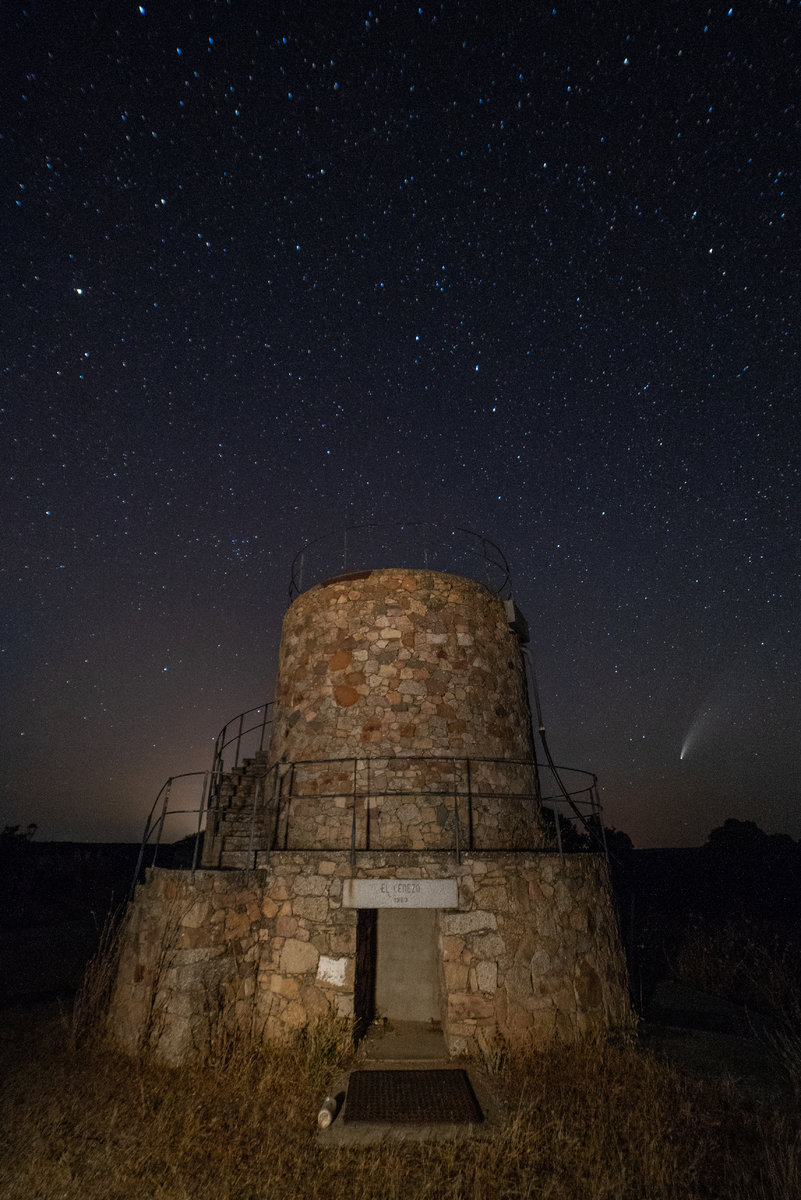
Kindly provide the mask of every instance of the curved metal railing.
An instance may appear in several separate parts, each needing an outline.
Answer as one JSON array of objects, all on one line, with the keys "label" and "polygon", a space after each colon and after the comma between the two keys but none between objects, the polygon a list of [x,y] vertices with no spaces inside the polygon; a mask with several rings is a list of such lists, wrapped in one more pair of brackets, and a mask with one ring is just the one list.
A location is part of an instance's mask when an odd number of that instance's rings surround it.
[{"label": "curved metal railing", "polygon": [[319,850],[322,820],[328,831],[323,836],[328,849],[350,849],[353,865],[357,852],[375,850],[390,852],[413,849],[405,832],[397,836],[382,829],[388,799],[397,804],[426,802],[436,813],[436,821],[444,836],[440,845],[428,845],[426,849],[454,851],[458,861],[463,850],[473,851],[513,849],[499,837],[491,807],[498,802],[544,808],[546,833],[560,853],[597,849],[606,852],[600,799],[594,774],[577,768],[555,767],[562,777],[558,791],[541,799],[536,774],[544,767],[530,759],[478,758],[442,755],[391,755],[280,762],[251,777],[252,799],[237,809],[236,824],[225,831],[214,823],[213,861],[221,867],[229,853],[252,869],[260,861],[267,865],[274,850]]},{"label": "curved metal railing", "polygon": [[[152,843],[153,851],[149,866],[156,865],[163,834],[168,818],[176,816],[197,816],[197,823],[195,829],[191,868],[193,873],[196,869],[203,823],[208,810],[210,772],[195,771],[182,773],[168,778],[162,786],[153,802],[146,821],[129,896],[129,900],[143,870],[148,847]],[[197,780],[199,784],[202,778],[202,787],[199,803],[191,807],[170,808],[170,803],[173,786],[177,781],[191,779]]]},{"label": "curved metal railing", "polygon": [[[250,832],[247,860],[255,866],[258,853],[254,838],[259,806],[275,802],[275,825],[263,850],[266,864],[282,840],[287,843],[292,802],[307,800],[324,801],[352,800],[350,839],[351,862],[359,850],[371,847],[357,845],[357,802],[362,801],[369,822],[369,801],[389,796],[397,800],[408,798],[448,799],[454,810],[445,817],[454,832],[453,850],[459,861],[463,849],[474,849],[471,838],[465,848],[461,841],[460,801],[466,805],[485,799],[528,800],[549,809],[553,815],[553,831],[560,855],[597,848],[607,855],[597,777],[584,769],[556,766],[559,775],[577,775],[576,785],[539,798],[532,792],[506,791],[471,784],[471,770],[488,763],[495,770],[501,763],[511,768],[547,770],[547,766],[532,760],[472,759],[449,756],[388,756],[373,758],[345,758],[272,764],[256,782],[248,824]],[[130,894],[143,873],[148,845],[153,845],[153,853],[148,866],[156,866],[167,819],[176,816],[196,816],[191,865],[193,875],[197,868],[201,836],[204,832],[204,822],[214,801],[212,772],[189,772],[170,777],[158,792],[147,818]],[[406,771],[411,763],[450,765],[455,775],[449,787],[426,788],[416,785],[406,788],[386,787],[370,789],[370,771],[380,762],[404,764]],[[301,791],[294,787],[296,770],[311,767],[332,767],[348,774],[349,786],[345,789]],[[189,807],[169,807],[175,782],[192,778],[203,783],[199,803]],[[574,818],[578,818],[589,836],[577,832]],[[223,737],[220,749],[234,741],[233,735],[228,744]],[[393,846],[372,847],[391,852]],[[237,717],[228,726],[238,724]]]},{"label": "curved metal railing", "polygon": [[[459,862],[463,849],[480,851],[489,847],[473,844],[473,808],[482,801],[517,801],[549,808],[553,822],[552,835],[560,854],[598,849],[608,856],[596,775],[583,769],[553,765],[553,773],[559,772],[559,791],[545,797],[530,789],[518,790],[522,775],[530,772],[532,782],[546,765],[529,759],[481,758],[440,755],[393,755],[389,756],[353,757],[275,763],[257,783],[249,819],[248,863],[256,864],[257,856],[254,839],[260,796],[263,809],[272,801],[273,822],[264,851],[267,864],[273,849],[289,847],[293,803],[307,801],[318,803],[346,801],[351,811],[350,848],[352,865],[358,850],[376,849],[391,852],[411,847],[370,842],[371,805],[389,797],[396,801],[410,800],[449,801],[441,822],[453,829],[453,848]],[[416,763],[427,769],[448,768],[452,776],[446,780],[441,771],[438,786],[429,786],[432,781],[408,779]],[[303,775],[312,768],[312,790],[303,789]],[[361,845],[357,845],[357,811],[362,813]],[[401,786],[379,786],[387,776],[401,782]],[[499,777],[507,770],[511,787],[504,788]],[[460,811],[465,813],[466,834],[462,839]],[[487,771],[493,778],[481,781]],[[575,776],[573,784],[564,776]]]},{"label": "curved metal railing", "polygon": [[223,775],[237,768],[243,755],[252,756],[264,750],[269,743],[268,731],[272,721],[273,702],[270,701],[240,713],[225,724],[215,740],[211,777],[210,803],[218,797]]},{"label": "curved metal railing", "polygon": [[[608,857],[608,852],[603,822],[603,810],[598,789],[597,775],[584,769],[561,766],[550,762],[537,764],[541,780],[547,779],[549,772],[557,790],[552,795],[541,795],[541,806],[553,813],[554,831],[560,853],[564,852],[564,830],[569,834],[569,847],[590,848],[594,845]],[[579,776],[572,785],[566,775]]]},{"label": "curved metal railing", "polygon": [[339,576],[382,567],[394,567],[439,570],[479,579],[504,600],[511,598],[510,567],[502,550],[491,538],[464,527],[424,521],[400,523],[372,523],[352,525],[308,541],[296,554],[291,565],[289,588],[290,601],[302,592],[317,584]]},{"label": "curved metal railing", "polygon": [[[595,774],[583,769],[554,765],[554,782],[559,772],[558,791],[547,797],[530,790],[503,789],[497,776],[507,770],[511,777],[530,771],[533,780],[549,769],[549,765],[526,759],[483,758],[442,755],[395,755],[358,758],[352,757],[275,764],[262,780],[262,804],[269,792],[268,777],[280,767],[281,777],[288,782],[286,786],[277,778],[286,807],[283,817],[283,840],[288,841],[291,802],[307,800],[317,801],[346,800],[351,802],[350,846],[352,859],[357,849],[357,808],[360,801],[366,816],[366,839],[362,849],[372,848],[390,851],[409,848],[382,844],[371,848],[369,841],[370,802],[389,797],[397,801],[405,799],[449,799],[453,805],[454,848],[458,860],[464,847],[460,843],[460,802],[465,806],[488,800],[522,801],[548,808],[553,818],[553,836],[560,854],[597,848],[607,855],[602,808]],[[421,786],[417,781],[411,786],[375,787],[375,776],[387,773],[388,766],[396,766],[398,779],[402,779],[413,763],[428,767],[449,766],[454,776],[447,786]],[[316,787],[307,793],[296,785],[304,768],[337,768],[348,775],[349,785],[345,790],[321,791]],[[481,784],[481,768],[488,768],[495,778],[491,787]],[[257,791],[250,820],[251,848],[256,820]],[[472,830],[467,838],[469,850],[487,848],[473,844]]]}]

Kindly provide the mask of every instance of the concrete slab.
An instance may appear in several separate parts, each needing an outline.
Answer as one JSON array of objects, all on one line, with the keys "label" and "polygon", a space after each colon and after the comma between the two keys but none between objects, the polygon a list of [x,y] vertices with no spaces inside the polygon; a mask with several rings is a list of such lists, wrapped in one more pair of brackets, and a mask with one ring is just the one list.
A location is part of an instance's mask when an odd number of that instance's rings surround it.
[{"label": "concrete slab", "polygon": [[402,1063],[435,1062],[446,1066],[450,1060],[444,1033],[429,1022],[403,1022],[397,1021],[381,1026],[374,1026],[362,1042],[358,1056],[362,1065],[367,1066],[371,1062],[379,1063],[383,1066],[390,1062]]}]

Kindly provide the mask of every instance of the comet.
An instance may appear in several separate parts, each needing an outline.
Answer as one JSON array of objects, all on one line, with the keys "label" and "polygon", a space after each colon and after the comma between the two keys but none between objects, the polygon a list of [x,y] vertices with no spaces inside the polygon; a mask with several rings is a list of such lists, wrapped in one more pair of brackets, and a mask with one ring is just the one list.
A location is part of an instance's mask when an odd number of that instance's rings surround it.
[{"label": "comet", "polygon": [[713,703],[706,703],[696,714],[684,739],[680,753],[680,761],[684,760],[694,748],[709,724],[714,711]]}]

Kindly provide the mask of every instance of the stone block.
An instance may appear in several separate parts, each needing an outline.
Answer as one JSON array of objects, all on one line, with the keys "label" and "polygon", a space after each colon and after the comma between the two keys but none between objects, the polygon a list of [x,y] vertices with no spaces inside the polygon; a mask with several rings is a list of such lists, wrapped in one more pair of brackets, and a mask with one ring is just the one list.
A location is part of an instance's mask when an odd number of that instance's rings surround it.
[{"label": "stone block", "polygon": [[497,930],[497,919],[493,912],[475,910],[464,913],[443,913],[440,917],[440,926],[444,932],[454,934],[465,934],[485,929]]},{"label": "stone block", "polygon": [[345,954],[350,955],[355,953],[356,931],[355,925],[351,927],[339,928],[331,931],[328,940],[330,950],[332,954],[337,955]]},{"label": "stone block", "polygon": [[459,961],[465,944],[463,938],[455,935],[446,935],[440,937],[440,942],[443,961]]},{"label": "stone block", "polygon": [[327,898],[320,896],[300,896],[293,902],[293,912],[295,916],[314,922],[324,922],[328,913],[328,903]]},{"label": "stone block", "polygon": [[193,903],[188,911],[182,915],[180,923],[183,928],[188,929],[195,929],[199,928],[207,923],[210,912],[210,900],[206,898]]},{"label": "stone block", "polygon": [[298,928],[298,920],[296,917],[287,915],[280,915],[275,922],[275,933],[283,937],[292,937],[296,932]]},{"label": "stone block", "polygon": [[334,997],[334,1012],[336,1017],[340,1019],[349,1019],[353,1017],[354,1013],[354,1002],[352,994],[341,994]]},{"label": "stone block", "polygon": [[468,1019],[479,1020],[490,1018],[494,1015],[494,1006],[492,998],[473,992],[449,993],[447,1009],[449,1018],[455,1021]]},{"label": "stone block", "polygon": [[273,974],[270,979],[269,984],[269,989],[274,993],[290,999],[296,998],[299,993],[300,987],[298,980],[296,978],[283,976],[278,974]]},{"label": "stone block", "polygon": [[282,972],[290,975],[301,974],[311,971],[315,971],[317,967],[319,956],[317,949],[309,943],[293,938],[288,938],[285,942],[281,951],[280,963]]},{"label": "stone block", "polygon": [[296,896],[320,896],[325,895],[328,889],[329,885],[328,881],[320,875],[310,875],[308,876],[300,876],[296,879],[294,890]]},{"label": "stone block", "polygon": [[314,985],[301,986],[300,998],[305,1008],[307,1015],[307,1021],[324,1018],[330,1015],[331,1007],[327,994],[320,988]]},{"label": "stone block", "polygon": [[214,930],[210,925],[203,928],[185,928],[180,931],[180,937],[178,943],[181,949],[210,948],[214,943]]},{"label": "stone block", "polygon": [[470,944],[476,956],[482,959],[498,959],[505,955],[507,947],[503,938],[498,933],[489,933],[471,937]]},{"label": "stone block", "polygon": [[603,1002],[603,990],[600,978],[595,970],[585,959],[579,965],[574,983],[576,998],[581,1009],[589,1010],[601,1007]]},{"label": "stone block", "polygon": [[444,978],[446,990],[450,993],[456,993],[466,991],[468,980],[468,967],[459,961],[446,961],[443,965]]},{"label": "stone block", "polygon": [[497,963],[493,961],[478,961],[474,967],[477,990],[487,993],[495,993],[497,982]]},{"label": "stone block", "polygon": [[531,959],[530,966],[530,973],[533,981],[547,975],[552,970],[551,957],[544,948],[537,949]]},{"label": "stone block", "polygon": [[571,929],[581,932],[587,932],[589,928],[589,915],[587,909],[584,905],[574,904],[569,915],[569,925]]},{"label": "stone block", "polygon": [[293,1000],[286,1006],[280,1014],[280,1020],[283,1026],[289,1030],[300,1029],[308,1023],[308,1015],[305,1006],[297,1000]]}]

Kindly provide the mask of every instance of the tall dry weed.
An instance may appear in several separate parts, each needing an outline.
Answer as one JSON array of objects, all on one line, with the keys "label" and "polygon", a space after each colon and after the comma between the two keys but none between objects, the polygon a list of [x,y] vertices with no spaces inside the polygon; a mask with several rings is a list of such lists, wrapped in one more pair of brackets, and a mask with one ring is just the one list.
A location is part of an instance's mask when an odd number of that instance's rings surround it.
[{"label": "tall dry weed", "polygon": [[195,1061],[182,1068],[167,1068],[151,1055],[130,1059],[89,1041],[77,1055],[65,1049],[64,1030],[31,1017],[28,1031],[19,1022],[14,1038],[0,1044],[0,1071],[6,1082],[0,1098],[0,1194],[4,1200],[187,1200],[340,1200],[521,1200],[702,1200],[796,1200],[800,1194],[798,1125],[791,1114],[751,1105],[727,1087],[699,1085],[632,1047],[595,1043],[552,1047],[541,1054],[511,1055],[492,1079],[497,1114],[473,1135],[457,1142],[387,1142],[366,1146],[321,1146],[314,1138],[321,1091],[347,1063],[351,1043],[346,1027],[322,1024],[299,1033],[291,1043],[264,1045],[217,1068]]},{"label": "tall dry weed", "polygon": [[797,936],[790,938],[773,927],[739,918],[717,927],[698,923],[691,927],[675,958],[674,971],[677,978],[690,985],[726,998],[753,1010],[753,1028],[789,1079],[797,1100],[801,1102],[801,944]]},{"label": "tall dry weed", "polygon": [[350,1062],[354,1052],[353,1022],[345,1019],[330,1017],[316,1020],[303,1028],[290,1040],[289,1049],[307,1081],[313,1086],[321,1087],[330,1081],[331,1076]]},{"label": "tall dry weed", "polygon": [[81,983],[74,997],[70,1011],[63,1017],[70,1047],[77,1051],[90,1040],[102,1037],[105,1031],[106,1020],[119,965],[124,931],[124,908],[117,908],[108,912],[100,928],[97,948],[86,966]]}]

